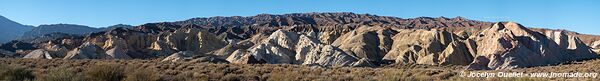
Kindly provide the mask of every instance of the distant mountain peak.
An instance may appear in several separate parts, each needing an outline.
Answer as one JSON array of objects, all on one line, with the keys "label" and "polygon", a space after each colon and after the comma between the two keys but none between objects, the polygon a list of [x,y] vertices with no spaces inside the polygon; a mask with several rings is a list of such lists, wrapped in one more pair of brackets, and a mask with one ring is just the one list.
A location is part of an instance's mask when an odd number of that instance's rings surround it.
[{"label": "distant mountain peak", "polygon": [[11,20],[1,15],[0,16],[0,26],[3,26],[1,27],[8,25],[23,25],[19,23]]},{"label": "distant mountain peak", "polygon": [[89,27],[89,26],[74,24],[63,23],[60,23],[56,24],[44,24],[37,26],[39,27],[52,26],[82,26]]},{"label": "distant mountain peak", "polygon": [[71,24],[60,23],[58,24],[44,24],[34,28],[29,31],[25,32],[21,38],[19,39],[27,39],[29,38],[41,36],[46,34],[59,33],[71,34],[78,35],[100,31],[102,30],[98,28],[95,28],[83,25]]},{"label": "distant mountain peak", "polygon": [[29,30],[33,27],[31,26],[29,26],[23,25],[17,22],[11,20],[5,17],[0,15],[0,34],[4,36],[0,36],[0,43],[8,42],[9,41],[21,36],[24,32]]}]

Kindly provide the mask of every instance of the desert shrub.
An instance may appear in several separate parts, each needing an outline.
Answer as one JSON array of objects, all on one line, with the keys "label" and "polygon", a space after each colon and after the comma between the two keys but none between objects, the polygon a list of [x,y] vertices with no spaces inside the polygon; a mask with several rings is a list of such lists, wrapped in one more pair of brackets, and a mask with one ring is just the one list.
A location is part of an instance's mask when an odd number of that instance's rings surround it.
[{"label": "desert shrub", "polygon": [[241,79],[242,81],[241,76],[233,74],[229,74],[224,76],[221,78],[221,81],[241,81]]},{"label": "desert shrub", "polygon": [[83,79],[83,77],[77,76],[77,73],[72,69],[62,67],[60,68],[52,69],[48,70],[47,74],[44,74],[47,76],[41,76],[43,77],[42,80],[47,81],[78,81]]},{"label": "desert shrub", "polygon": [[117,64],[97,64],[85,70],[85,73],[84,71],[86,78],[90,81],[120,81],[125,77],[124,68]]},{"label": "desert shrub", "polygon": [[297,79],[302,75],[292,72],[277,71],[273,71],[268,78],[267,81],[296,81],[296,79]]},{"label": "desert shrub", "polygon": [[129,71],[125,76],[127,77],[123,80],[126,81],[159,81],[161,79],[157,71],[153,69],[139,68],[131,68],[127,70]]},{"label": "desert shrub", "polygon": [[31,80],[35,79],[35,77],[32,73],[32,71],[22,67],[14,66],[4,65],[0,65],[0,80],[11,81],[16,81]]},{"label": "desert shrub", "polygon": [[381,81],[395,81],[406,80],[405,74],[404,71],[400,70],[389,70],[387,71],[383,71],[384,73],[377,78]]},{"label": "desert shrub", "polygon": [[172,80],[169,81],[208,81],[209,79],[209,77],[205,75],[194,75],[194,73],[192,72],[185,72],[181,73],[173,77]]},{"label": "desert shrub", "polygon": [[434,77],[438,77],[436,78],[442,80],[448,79],[456,75],[458,73],[454,72],[443,72],[439,74],[434,76]]}]

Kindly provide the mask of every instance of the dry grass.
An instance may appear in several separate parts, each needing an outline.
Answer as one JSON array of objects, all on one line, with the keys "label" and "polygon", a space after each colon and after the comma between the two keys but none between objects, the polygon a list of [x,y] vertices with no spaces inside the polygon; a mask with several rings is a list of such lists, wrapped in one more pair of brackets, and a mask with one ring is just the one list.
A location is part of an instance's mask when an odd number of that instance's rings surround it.
[{"label": "dry grass", "polygon": [[158,73],[156,69],[140,68],[133,67],[129,67],[126,71],[125,75],[126,75],[123,81],[158,81],[162,78],[159,77],[161,76],[156,73]]},{"label": "dry grass", "polygon": [[79,77],[81,75],[77,75],[77,72],[73,69],[66,67],[59,67],[57,68],[49,69],[46,74],[48,75],[46,75],[38,76],[42,79],[40,80],[49,81],[80,81],[84,79],[85,78]]},{"label": "dry grass", "polygon": [[13,65],[1,64],[0,65],[0,80],[13,81],[33,80],[35,79],[34,74],[33,76],[32,71],[27,69],[23,67]]},{"label": "dry grass", "polygon": [[[526,81],[549,80],[593,80],[588,78],[580,79],[540,78],[466,78],[458,76],[458,73],[464,71],[462,66],[441,66],[419,65],[392,65],[376,68],[347,67],[322,68],[298,65],[280,64],[223,64],[180,62],[161,62],[158,60],[55,60],[33,59],[9,59],[1,58],[0,65],[22,66],[23,70],[27,70],[35,77],[28,77],[27,79],[37,78],[38,80],[49,81],[97,80],[114,81],[120,80],[125,81],[205,81],[209,80],[230,81],[322,81],[396,81],[400,80],[407,81],[439,80],[462,81],[479,81],[483,80],[504,81],[509,80]],[[516,69],[512,70],[497,70],[508,72],[599,72],[600,69],[595,66],[600,65],[600,60],[588,61],[579,64],[569,64],[554,66]],[[494,71],[484,71],[487,72],[496,72]]]},{"label": "dry grass", "polygon": [[98,64],[85,70],[84,72],[87,80],[92,81],[120,81],[125,77],[124,68],[117,64]]}]

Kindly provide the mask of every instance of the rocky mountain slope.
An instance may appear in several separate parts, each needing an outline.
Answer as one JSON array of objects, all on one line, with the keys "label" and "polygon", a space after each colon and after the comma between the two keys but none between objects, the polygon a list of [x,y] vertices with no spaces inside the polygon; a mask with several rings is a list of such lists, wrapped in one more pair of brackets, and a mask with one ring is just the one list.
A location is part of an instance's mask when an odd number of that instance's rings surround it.
[{"label": "rocky mountain slope", "polygon": [[48,36],[48,34],[55,34],[57,33],[75,35],[82,35],[90,33],[108,30],[121,27],[124,28],[130,28],[134,27],[130,25],[120,24],[115,25],[107,27],[97,28],[82,25],[68,24],[51,24],[49,25],[41,25],[30,30],[24,33],[23,36],[20,37],[19,40],[30,40],[35,39],[41,37]]},{"label": "rocky mountain slope", "polygon": [[130,28],[118,28],[87,34],[81,37],[64,35],[35,43],[15,41],[2,45],[2,56],[7,57],[49,59],[144,59],[165,58],[161,61],[175,62],[180,61],[194,61],[220,63],[253,64],[259,63],[278,64],[294,64],[324,67],[342,67],[346,66],[359,67],[376,67],[389,64],[464,65],[471,69],[477,70],[486,69],[507,69],[557,64],[566,62],[598,58],[597,47],[592,47],[599,44],[587,44],[581,41],[578,35],[564,31],[556,30],[539,31],[530,29],[513,22],[501,22],[495,23],[469,20],[462,18],[433,18],[425,17],[406,19],[365,14],[343,13],[297,13],[295,14],[273,15],[264,14],[247,17],[224,17],[196,18],[184,21],[155,23],[150,23]]},{"label": "rocky mountain slope", "polygon": [[2,16],[0,16],[0,34],[4,35],[0,37],[0,43],[6,43],[13,40],[27,41],[31,41],[36,42],[38,41],[32,41],[38,38],[45,38],[55,36],[58,34],[78,35],[82,35],[95,32],[108,30],[121,27],[124,28],[133,28],[134,26],[122,24],[113,25],[113,26],[104,27],[96,28],[87,26],[70,24],[58,24],[42,25],[35,27],[33,26],[23,25],[19,23],[6,18]]},{"label": "rocky mountain slope", "polygon": [[33,27],[34,26],[29,26],[23,25],[21,24],[8,19],[2,16],[0,16],[0,34],[3,36],[0,36],[0,43],[4,43],[9,42],[9,41],[19,37],[23,35],[23,33],[27,31],[32,29]]},{"label": "rocky mountain slope", "polygon": [[98,29],[86,26],[81,25],[65,24],[53,24],[49,25],[41,25],[32,29],[32,30],[25,32],[21,38],[19,39],[29,39],[34,38],[38,36],[42,36],[47,34],[56,33],[75,34],[82,34],[99,31]]}]

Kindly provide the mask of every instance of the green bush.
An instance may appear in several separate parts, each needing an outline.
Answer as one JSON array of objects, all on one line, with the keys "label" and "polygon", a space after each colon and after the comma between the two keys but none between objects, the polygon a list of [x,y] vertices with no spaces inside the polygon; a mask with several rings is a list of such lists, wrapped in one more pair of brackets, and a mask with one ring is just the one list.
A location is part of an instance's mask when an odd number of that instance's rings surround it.
[{"label": "green bush", "polygon": [[35,77],[32,73],[32,71],[21,67],[17,67],[5,65],[0,65],[0,80],[11,81],[17,81],[30,80],[34,80],[35,78]]},{"label": "green bush", "polygon": [[121,67],[121,65],[115,64],[100,64],[93,66],[85,70],[85,73],[84,71],[86,78],[90,81],[120,81],[124,78],[125,78],[124,68]]}]

